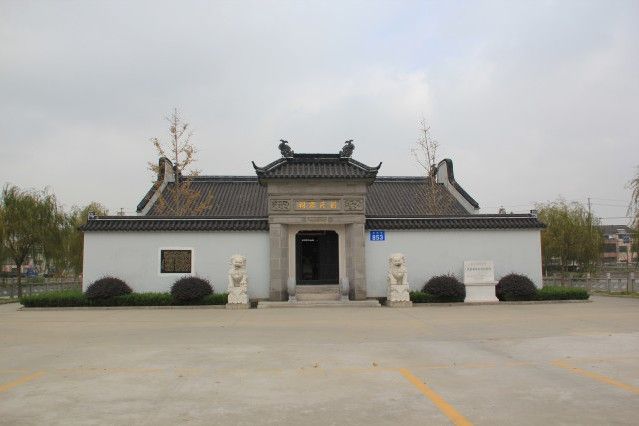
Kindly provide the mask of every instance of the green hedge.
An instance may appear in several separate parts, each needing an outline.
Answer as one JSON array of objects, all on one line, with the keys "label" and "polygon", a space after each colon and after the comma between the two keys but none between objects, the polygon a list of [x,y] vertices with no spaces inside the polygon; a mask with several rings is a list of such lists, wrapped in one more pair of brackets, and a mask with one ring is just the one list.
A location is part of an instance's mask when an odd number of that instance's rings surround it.
[{"label": "green hedge", "polygon": [[[20,297],[20,303],[26,307],[76,307],[99,306],[105,307],[110,306],[160,306],[183,305],[185,304],[174,301],[170,293],[131,293],[107,299],[95,300],[89,300],[81,291],[57,291]],[[196,302],[190,303],[188,305],[223,305],[227,303],[227,293],[220,294],[211,294]]]},{"label": "green hedge", "polygon": [[579,288],[570,288],[551,286],[547,286],[537,291],[537,300],[585,300],[589,299],[589,294],[585,289]]},{"label": "green hedge", "polygon": [[[415,303],[438,303],[437,298],[427,293],[420,291],[413,291],[415,292],[410,292],[410,300]],[[438,302],[441,303],[443,302]]]},{"label": "green hedge", "polygon": [[[547,286],[537,290],[536,295],[528,300],[539,300],[543,301],[550,300],[585,300],[589,299],[589,294],[585,289],[577,288],[569,288],[561,287]],[[443,302],[436,297],[427,293],[418,291],[416,292],[410,292],[410,300],[415,303],[450,303],[448,302]]]}]

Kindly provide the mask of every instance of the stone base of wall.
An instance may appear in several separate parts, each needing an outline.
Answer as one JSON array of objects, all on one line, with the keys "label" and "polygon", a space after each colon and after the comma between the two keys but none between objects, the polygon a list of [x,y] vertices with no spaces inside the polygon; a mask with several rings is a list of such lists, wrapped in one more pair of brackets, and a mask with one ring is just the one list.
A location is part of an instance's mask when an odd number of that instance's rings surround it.
[{"label": "stone base of wall", "polygon": [[246,303],[247,304],[234,303],[232,304],[226,304],[226,309],[248,309],[250,308],[250,304]]},{"label": "stone base of wall", "polygon": [[409,308],[413,306],[413,305],[412,301],[385,301],[385,306],[393,308]]}]

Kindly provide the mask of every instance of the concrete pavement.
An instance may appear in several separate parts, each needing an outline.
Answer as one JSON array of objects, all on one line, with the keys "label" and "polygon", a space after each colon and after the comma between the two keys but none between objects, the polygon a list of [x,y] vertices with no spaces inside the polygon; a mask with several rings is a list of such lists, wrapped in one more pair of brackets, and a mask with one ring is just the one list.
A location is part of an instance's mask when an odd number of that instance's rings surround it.
[{"label": "concrete pavement", "polygon": [[407,424],[635,424],[639,409],[639,299],[598,298],[593,303],[565,304],[343,309],[328,308],[245,310],[157,310],[17,311],[18,305],[0,305],[0,424],[136,424],[147,425],[181,424]]}]

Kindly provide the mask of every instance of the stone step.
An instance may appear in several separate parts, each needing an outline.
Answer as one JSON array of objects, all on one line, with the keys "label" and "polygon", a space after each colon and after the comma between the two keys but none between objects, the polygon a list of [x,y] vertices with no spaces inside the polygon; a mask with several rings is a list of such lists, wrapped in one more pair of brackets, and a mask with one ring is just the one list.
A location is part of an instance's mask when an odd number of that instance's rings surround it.
[{"label": "stone step", "polygon": [[339,285],[300,285],[296,286],[296,298],[300,301],[337,301],[341,299],[339,291]]},{"label": "stone step", "polygon": [[297,293],[296,296],[297,300],[302,301],[336,301],[341,299],[340,294],[337,292],[334,293],[333,292],[329,293]]},{"label": "stone step", "polygon": [[296,285],[296,294],[305,294],[310,293],[314,294],[327,293],[339,293],[339,284],[329,284],[327,285]]},{"label": "stone step", "polygon": [[351,300],[343,301],[340,300],[336,301],[303,301],[289,302],[285,301],[281,302],[277,301],[259,301],[257,307],[258,309],[277,308],[305,308],[322,307],[341,308],[364,307],[370,307],[377,308],[381,307],[380,303],[375,299],[367,299],[369,300],[349,301]]}]

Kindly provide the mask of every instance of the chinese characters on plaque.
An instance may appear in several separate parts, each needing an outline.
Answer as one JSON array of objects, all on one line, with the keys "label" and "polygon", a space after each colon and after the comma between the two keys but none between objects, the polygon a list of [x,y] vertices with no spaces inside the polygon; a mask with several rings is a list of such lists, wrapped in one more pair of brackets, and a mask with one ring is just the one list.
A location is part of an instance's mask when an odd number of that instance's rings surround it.
[{"label": "chinese characters on plaque", "polygon": [[338,200],[295,200],[295,210],[338,210],[339,206]]}]

